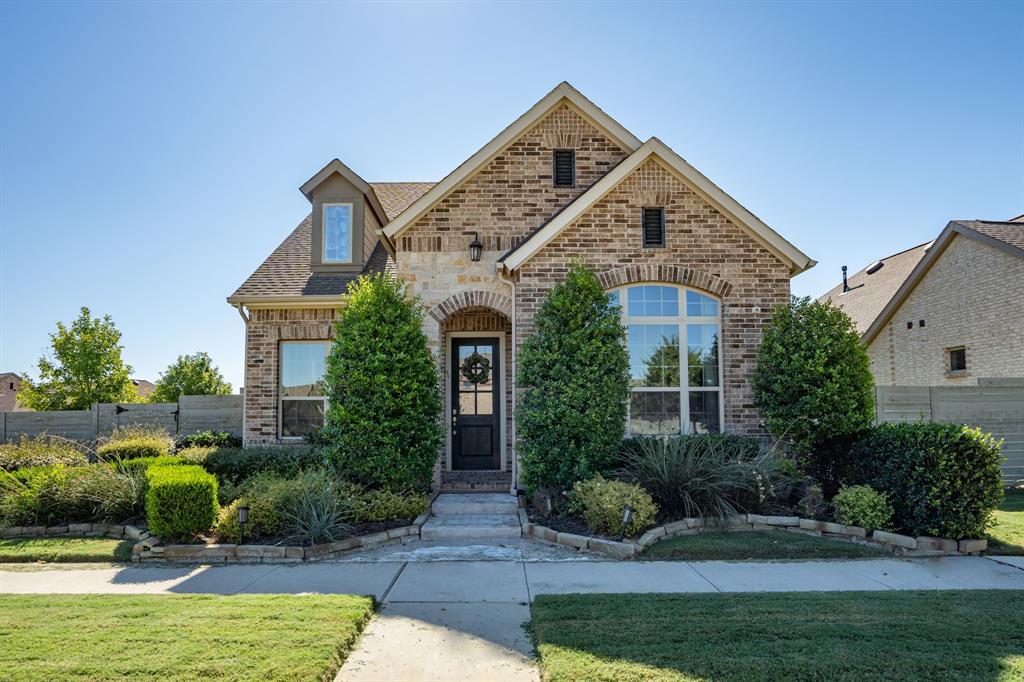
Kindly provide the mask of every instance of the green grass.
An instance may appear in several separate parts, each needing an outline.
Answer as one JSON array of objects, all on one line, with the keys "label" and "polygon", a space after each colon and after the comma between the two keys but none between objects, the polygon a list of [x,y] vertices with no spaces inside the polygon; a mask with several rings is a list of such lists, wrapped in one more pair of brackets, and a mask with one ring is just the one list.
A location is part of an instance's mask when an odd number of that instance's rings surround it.
[{"label": "green grass", "polygon": [[371,598],[342,595],[132,595],[0,595],[0,678],[7,680],[116,680],[126,679],[307,680],[332,679],[373,612]]},{"label": "green grass", "polygon": [[883,553],[881,549],[827,538],[821,538],[783,531],[763,531],[717,532],[713,531],[665,540],[652,545],[641,557],[650,560],[783,560],[877,558]]},{"label": "green grass", "polygon": [[987,554],[1004,555],[1024,555],[1024,488],[1015,488],[1007,491],[1003,502],[995,513],[996,525],[990,529],[988,534],[989,542]]},{"label": "green grass", "polygon": [[628,682],[639,681],[898,680],[1024,680],[1024,591],[963,591],[959,592],[900,592],[674,595],[540,595],[533,604],[531,629],[537,646],[543,679],[553,682],[576,680]]},{"label": "green grass", "polygon": [[130,560],[134,541],[97,538],[46,537],[42,538],[0,540],[0,563],[51,562],[105,562]]}]

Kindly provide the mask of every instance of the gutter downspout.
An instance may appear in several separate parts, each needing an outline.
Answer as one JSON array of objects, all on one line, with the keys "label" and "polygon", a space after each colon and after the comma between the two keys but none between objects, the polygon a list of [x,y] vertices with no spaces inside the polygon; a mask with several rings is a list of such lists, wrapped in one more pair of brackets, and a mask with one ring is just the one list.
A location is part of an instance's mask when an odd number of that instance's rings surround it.
[{"label": "gutter downspout", "polygon": [[250,318],[250,314],[246,314],[243,303],[238,303],[234,305],[245,324],[245,338],[243,354],[243,375],[242,398],[242,422],[241,433],[244,447],[245,443],[246,417],[246,398],[244,393],[246,380],[245,375],[245,371],[247,364],[246,356],[247,358],[248,329]]},{"label": "gutter downspout", "polygon": [[499,281],[509,286],[511,290],[512,309],[511,314],[511,378],[512,410],[508,417],[511,433],[512,487],[510,493],[517,496],[519,485],[519,465],[516,446],[517,442],[515,412],[518,397],[516,381],[518,360],[517,353],[517,347],[516,284],[514,278],[504,276],[504,265],[497,263],[497,274]]}]

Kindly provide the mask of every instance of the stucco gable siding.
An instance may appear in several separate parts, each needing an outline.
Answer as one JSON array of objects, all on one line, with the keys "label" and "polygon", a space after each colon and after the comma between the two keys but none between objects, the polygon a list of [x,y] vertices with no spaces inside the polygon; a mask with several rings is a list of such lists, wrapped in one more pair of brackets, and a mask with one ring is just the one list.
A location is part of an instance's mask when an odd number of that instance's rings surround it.
[{"label": "stucco gable siding", "polygon": [[[465,234],[478,231],[486,251],[506,251],[582,193],[626,157],[627,152],[564,103],[553,110],[524,133],[505,150],[441,201],[397,238],[398,251],[464,251],[467,243]],[[572,188],[552,187],[552,149],[569,148],[576,150],[576,185]]]},{"label": "stucco gable siding", "polygon": [[[971,238],[957,234],[867,348],[877,385],[976,385],[979,377],[1024,377],[1024,300],[1018,283],[1024,282],[1024,260]],[[959,377],[947,377],[945,348],[967,346],[967,374]]]}]

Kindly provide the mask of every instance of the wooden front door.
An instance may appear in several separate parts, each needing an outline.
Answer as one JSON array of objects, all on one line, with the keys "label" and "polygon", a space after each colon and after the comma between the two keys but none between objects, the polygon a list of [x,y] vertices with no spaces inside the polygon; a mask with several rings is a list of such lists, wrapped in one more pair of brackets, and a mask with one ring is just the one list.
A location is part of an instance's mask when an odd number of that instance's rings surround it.
[{"label": "wooden front door", "polygon": [[451,342],[451,397],[450,420],[453,470],[500,470],[500,440],[501,362],[498,338],[454,338]]}]

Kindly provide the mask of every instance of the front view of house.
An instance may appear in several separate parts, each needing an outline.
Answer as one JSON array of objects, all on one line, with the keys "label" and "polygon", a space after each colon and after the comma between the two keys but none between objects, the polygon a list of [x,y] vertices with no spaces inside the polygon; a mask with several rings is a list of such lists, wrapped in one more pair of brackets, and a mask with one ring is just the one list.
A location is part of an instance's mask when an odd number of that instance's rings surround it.
[{"label": "front view of house", "polygon": [[[630,434],[722,432],[764,435],[747,380],[754,368],[761,330],[777,306],[788,302],[790,278],[815,263],[656,138],[641,141],[568,84],[562,83],[439,183],[368,183],[336,159],[300,187],[313,210],[228,300],[246,319],[244,436],[247,444],[296,442],[324,420],[322,379],[340,295],[358,274],[387,271],[404,281],[425,307],[425,330],[443,376],[448,438],[438,465],[438,482],[445,488],[509,489],[516,477],[514,418],[516,349],[531,332],[532,320],[550,287],[562,280],[571,259],[582,258],[620,305],[628,334],[632,381],[628,426]],[[467,381],[461,367],[475,353],[488,359],[493,370],[484,382]]]}]

